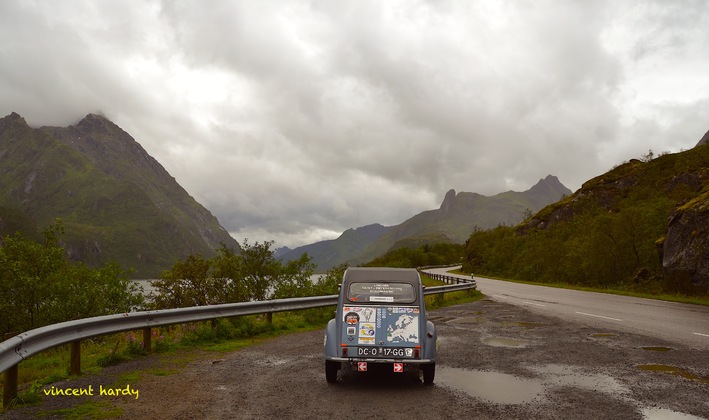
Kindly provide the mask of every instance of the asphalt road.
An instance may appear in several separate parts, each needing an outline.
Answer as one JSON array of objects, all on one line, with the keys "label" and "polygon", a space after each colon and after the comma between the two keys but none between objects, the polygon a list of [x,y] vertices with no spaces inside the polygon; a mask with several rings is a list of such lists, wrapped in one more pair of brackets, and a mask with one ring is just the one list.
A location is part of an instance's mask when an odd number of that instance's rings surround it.
[{"label": "asphalt road", "polygon": [[[597,328],[605,327],[662,339],[702,350],[709,350],[709,307],[600,293],[588,292],[522,284],[489,279],[475,276],[479,290],[491,299],[519,306],[544,315],[561,317],[566,320]],[[429,271],[456,276],[447,272],[450,268],[428,270]]]}]

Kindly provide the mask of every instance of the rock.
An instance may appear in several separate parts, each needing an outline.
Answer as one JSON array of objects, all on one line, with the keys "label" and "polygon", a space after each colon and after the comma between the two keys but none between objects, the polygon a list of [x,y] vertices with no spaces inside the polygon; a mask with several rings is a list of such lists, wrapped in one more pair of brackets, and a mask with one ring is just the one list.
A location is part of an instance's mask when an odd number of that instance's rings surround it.
[{"label": "rock", "polygon": [[671,216],[666,237],[662,246],[662,257],[663,275],[669,288],[676,292],[709,293],[709,190],[693,200],[678,208]]},{"label": "rock", "polygon": [[442,203],[440,207],[440,210],[445,213],[451,211],[455,204],[456,198],[456,192],[454,189],[450,189],[446,194]]},{"label": "rock", "polygon": [[697,146],[709,144],[709,131],[707,131],[707,132],[698,143],[695,147]]}]

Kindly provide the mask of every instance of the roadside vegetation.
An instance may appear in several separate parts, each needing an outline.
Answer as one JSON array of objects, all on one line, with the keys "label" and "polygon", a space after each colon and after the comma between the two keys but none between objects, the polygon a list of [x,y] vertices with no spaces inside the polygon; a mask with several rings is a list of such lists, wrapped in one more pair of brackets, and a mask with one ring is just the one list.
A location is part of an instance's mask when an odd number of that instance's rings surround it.
[{"label": "roadside vegetation", "polygon": [[19,233],[2,238],[0,250],[0,332],[0,337],[6,338],[24,331],[59,322],[89,317],[126,312],[141,305],[143,299],[136,286],[128,278],[126,272],[113,262],[95,269],[84,264],[71,262],[65,256],[65,249],[58,243],[63,230],[62,223],[58,221],[43,231],[41,239],[37,241],[26,237]]},{"label": "roadside vegetation", "polygon": [[[157,290],[146,297],[117,264],[111,263],[97,269],[69,261],[59,239],[63,231],[61,221],[43,231],[42,240],[36,241],[17,234],[5,237],[0,248],[0,330],[4,339],[34,328],[75,319],[127,312],[135,310],[173,308],[276,298],[335,294],[345,266],[336,267],[314,283],[312,277],[315,268],[307,256],[284,265],[275,259],[270,242],[249,244],[246,240],[239,255],[223,246],[214,258],[206,259],[197,254],[178,261],[151,285]],[[262,339],[288,332],[320,327],[331,317],[332,309],[322,308],[270,316],[229,318],[206,323],[178,325],[153,329],[153,351],[160,353],[195,347],[211,350],[237,348],[257,339]],[[17,403],[24,404],[41,401],[41,387],[69,376],[68,346],[61,346],[36,355],[22,362],[19,370],[20,396]],[[142,334],[131,332],[82,341],[82,371],[87,373],[143,355]]]},{"label": "roadside vegetation", "polygon": [[[307,310],[272,314],[272,320],[265,316],[248,316],[219,319],[213,322],[191,323],[153,329],[151,340],[153,344],[152,353],[181,361],[172,369],[157,371],[133,372],[137,379],[146,374],[159,375],[169,375],[175,373],[188,362],[198,357],[201,352],[224,352],[233,351],[283,334],[320,329],[332,318],[334,306]],[[223,266],[243,266],[243,259],[258,256],[257,260],[265,263],[260,267],[270,267],[273,278],[289,279],[283,272],[291,272],[285,267],[277,268],[279,264],[271,260],[270,243],[245,246],[247,256],[236,256],[224,250],[214,259],[207,260],[194,256],[178,262],[159,281],[165,282],[161,287],[171,295],[188,296],[192,299],[205,299],[203,295],[208,295],[210,287],[200,289],[196,288]],[[69,346],[60,346],[36,355],[22,362],[19,372],[20,394],[14,406],[37,404],[43,400],[42,389],[48,385],[69,378]],[[142,347],[142,332],[136,331],[95,338],[82,341],[82,374],[99,373],[102,368],[149,355]],[[315,285],[306,281],[283,281],[280,288],[274,288],[274,295],[291,289],[300,294],[326,295],[337,294],[346,265],[342,265],[329,270]],[[477,290],[426,296],[426,302],[429,309],[474,301],[483,297]],[[105,407],[91,403],[58,413],[52,412],[47,414],[69,416],[75,415],[102,414],[120,415],[113,406]],[[441,282],[422,276],[423,283],[427,286],[439,286]],[[168,281],[184,277],[183,281]],[[153,305],[162,306],[166,300]]]},{"label": "roadside vegetation", "polygon": [[313,283],[312,279],[316,268],[306,253],[299,259],[284,264],[275,258],[272,248],[273,242],[266,241],[262,243],[257,242],[252,244],[245,240],[239,255],[223,245],[214,258],[204,258],[199,255],[191,255],[183,260],[179,260],[157,280],[150,283],[157,291],[148,296],[150,308],[159,309],[198,306],[259,300],[334,294],[338,290],[326,274],[321,281]]},{"label": "roadside vegetation", "polygon": [[[663,154],[655,159],[651,151],[641,160],[633,160],[585,183],[580,191],[543,209],[516,227],[502,226],[489,230],[476,229],[465,243],[463,270],[502,278],[548,284],[565,284],[573,286],[659,296],[664,294],[709,297],[705,282],[694,285],[687,279],[679,281],[663,276],[662,259],[662,246],[668,227],[668,221],[674,211],[707,191],[708,162],[709,149],[705,147],[675,154]],[[701,253],[700,249],[690,251]]]},{"label": "roadside vegetation", "polygon": [[464,250],[463,244],[445,243],[434,243],[432,244],[425,244],[415,248],[403,247],[391,250],[379,257],[364,265],[372,267],[381,266],[404,268],[414,268],[428,266],[443,265],[461,263]]}]

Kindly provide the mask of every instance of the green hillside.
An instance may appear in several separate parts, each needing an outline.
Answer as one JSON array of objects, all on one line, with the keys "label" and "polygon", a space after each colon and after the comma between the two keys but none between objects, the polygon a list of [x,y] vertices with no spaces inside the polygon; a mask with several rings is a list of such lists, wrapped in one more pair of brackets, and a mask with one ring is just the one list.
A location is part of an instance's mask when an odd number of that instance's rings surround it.
[{"label": "green hillside", "polygon": [[[239,246],[218,223],[216,219],[183,190],[155,160],[146,153],[134,139],[114,124],[101,116],[89,115],[78,124],[67,128],[44,127],[40,129],[31,128],[17,113],[0,119],[0,205],[9,210],[0,210],[0,217],[21,214],[42,229],[57,219],[63,220],[65,234],[61,239],[69,258],[96,266],[115,261],[125,269],[134,269],[133,277],[146,278],[157,276],[177,260],[191,254],[214,255],[221,241],[235,249]],[[14,234],[12,226],[3,229],[2,234]]]},{"label": "green hillside", "polygon": [[[516,279],[543,282],[553,282],[654,292],[666,291],[699,294],[707,293],[707,278],[701,267],[706,267],[707,246],[706,237],[696,240],[707,224],[706,212],[693,215],[684,240],[673,235],[673,239],[692,247],[678,246],[670,254],[665,246],[669,223],[681,210],[704,208],[709,184],[709,146],[704,145],[681,153],[663,155],[651,160],[632,160],[588,181],[578,191],[559,202],[550,205],[516,227],[501,227],[487,231],[475,231],[466,244],[465,270]],[[673,269],[667,260],[678,252],[684,252],[684,263],[693,258],[690,268]]]}]

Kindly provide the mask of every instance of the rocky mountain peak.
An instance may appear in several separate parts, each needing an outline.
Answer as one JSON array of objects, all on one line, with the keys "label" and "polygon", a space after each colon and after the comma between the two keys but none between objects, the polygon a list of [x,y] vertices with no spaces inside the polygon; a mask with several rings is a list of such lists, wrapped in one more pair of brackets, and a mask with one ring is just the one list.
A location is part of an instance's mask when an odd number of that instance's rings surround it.
[{"label": "rocky mountain peak", "polygon": [[709,143],[709,131],[707,131],[707,132],[698,143],[695,147],[700,145],[704,145]]},{"label": "rocky mountain peak", "polygon": [[545,195],[558,193],[559,196],[563,194],[569,194],[572,192],[562,184],[557,177],[552,175],[549,175],[543,179],[540,179],[529,191],[530,193],[535,194],[543,194]]},{"label": "rocky mountain peak", "polygon": [[100,115],[94,114],[87,114],[75,127],[81,131],[97,132],[95,131],[107,131],[109,127],[118,127],[113,123],[104,117]]},{"label": "rocky mountain peak", "polygon": [[446,194],[442,203],[439,209],[445,212],[448,211],[453,207],[455,203],[456,193],[455,189],[450,189]]},{"label": "rocky mountain peak", "polygon": [[0,119],[0,132],[1,132],[10,127],[17,126],[28,127],[28,126],[24,118],[18,114],[13,111],[11,114]]}]

